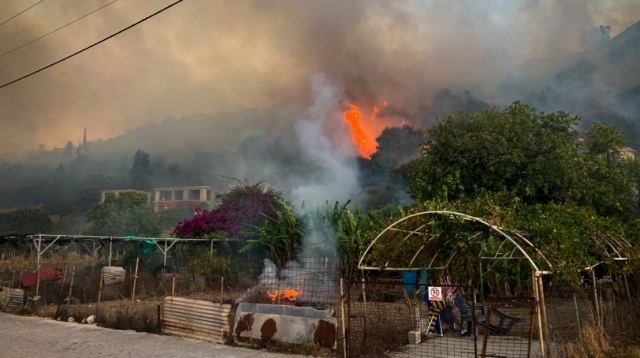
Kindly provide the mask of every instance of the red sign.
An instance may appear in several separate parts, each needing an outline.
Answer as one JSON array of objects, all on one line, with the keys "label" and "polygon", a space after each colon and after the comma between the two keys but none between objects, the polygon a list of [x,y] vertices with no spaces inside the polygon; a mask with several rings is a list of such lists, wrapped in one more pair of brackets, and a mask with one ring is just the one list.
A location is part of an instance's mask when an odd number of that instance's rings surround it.
[{"label": "red sign", "polygon": [[428,293],[429,301],[443,301],[442,288],[440,287],[428,287]]}]

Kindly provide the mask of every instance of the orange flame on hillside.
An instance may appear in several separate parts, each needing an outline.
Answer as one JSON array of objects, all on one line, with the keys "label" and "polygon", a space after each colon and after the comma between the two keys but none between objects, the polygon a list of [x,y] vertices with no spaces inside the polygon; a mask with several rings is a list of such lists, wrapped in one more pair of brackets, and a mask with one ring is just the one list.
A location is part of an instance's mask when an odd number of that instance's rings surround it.
[{"label": "orange flame on hillside", "polygon": [[[352,104],[349,110],[343,113],[344,120],[349,124],[349,128],[351,128],[351,138],[354,144],[358,146],[358,152],[360,156],[367,159],[371,158],[371,154],[375,153],[378,148],[378,142],[376,142],[375,137],[369,128],[363,127],[362,114],[359,107]],[[371,114],[370,122],[375,121],[378,111],[378,107],[373,107]]]}]

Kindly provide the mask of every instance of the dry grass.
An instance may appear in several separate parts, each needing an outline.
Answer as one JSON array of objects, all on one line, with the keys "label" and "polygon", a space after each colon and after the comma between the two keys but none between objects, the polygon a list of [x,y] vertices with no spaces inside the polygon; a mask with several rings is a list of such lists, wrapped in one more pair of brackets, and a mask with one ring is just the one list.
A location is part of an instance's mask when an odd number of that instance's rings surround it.
[{"label": "dry grass", "polygon": [[38,315],[67,321],[69,317],[73,317],[76,322],[80,322],[92,315],[96,315],[97,324],[102,327],[117,329],[132,330],[141,332],[158,333],[158,306],[161,302],[157,300],[137,301],[133,303],[130,300],[106,301],[99,304],[101,305],[91,304],[61,306],[56,317],[54,317],[57,309],[57,305],[49,305],[40,307],[38,311]]},{"label": "dry grass", "polygon": [[[575,326],[570,329],[567,325],[565,330],[555,330],[564,334],[556,336],[553,345],[556,349],[553,356],[573,358],[583,357],[596,358],[623,357],[635,357],[640,358],[640,324],[638,308],[626,300],[615,300],[612,295],[610,300],[601,302],[601,317],[602,323],[598,324],[595,312],[589,301],[579,304],[582,320],[580,330]],[[573,318],[568,314],[564,317],[567,322],[576,323],[575,314],[575,309],[573,309]]]}]

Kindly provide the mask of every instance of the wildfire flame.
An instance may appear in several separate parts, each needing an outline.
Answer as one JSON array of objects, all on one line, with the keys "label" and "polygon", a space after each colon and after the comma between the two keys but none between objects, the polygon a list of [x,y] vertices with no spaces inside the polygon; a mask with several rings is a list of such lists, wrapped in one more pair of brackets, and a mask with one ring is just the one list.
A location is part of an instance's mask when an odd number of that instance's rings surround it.
[{"label": "wildfire flame", "polygon": [[[352,140],[357,147],[359,155],[364,158],[370,159],[372,154],[376,152],[378,148],[378,144],[376,138],[386,126],[399,125],[396,121],[386,118],[383,120],[377,117],[379,110],[378,106],[373,106],[368,116],[363,116],[363,112],[357,105],[351,104],[348,110],[343,112],[343,117],[350,127]],[[383,101],[383,106],[388,107],[387,101]]]},{"label": "wildfire flame", "polygon": [[286,300],[290,303],[293,303],[297,301],[300,295],[299,291],[291,288],[287,288],[282,290],[267,291],[267,294],[270,298],[273,304],[278,303],[278,301]]},{"label": "wildfire flame", "polygon": [[[373,138],[364,131],[362,124],[362,115],[359,107],[355,105],[351,105],[349,110],[343,113],[344,120],[349,124],[352,134],[352,139],[358,148],[359,155],[365,158],[370,158],[373,153],[377,150],[377,143],[374,138]],[[375,110],[374,115],[378,113]]]}]

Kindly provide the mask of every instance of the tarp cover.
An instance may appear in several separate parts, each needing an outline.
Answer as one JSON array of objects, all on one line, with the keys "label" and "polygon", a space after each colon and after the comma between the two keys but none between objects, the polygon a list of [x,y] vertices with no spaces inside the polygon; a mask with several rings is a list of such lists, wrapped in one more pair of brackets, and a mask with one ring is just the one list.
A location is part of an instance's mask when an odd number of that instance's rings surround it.
[{"label": "tarp cover", "polygon": [[[47,268],[40,270],[40,282],[48,281],[52,281],[57,280],[63,277],[63,272],[54,268]],[[21,280],[23,287],[27,288],[32,286],[36,284],[37,278],[37,272],[32,272],[34,273],[30,273],[24,274],[21,278]]]}]

